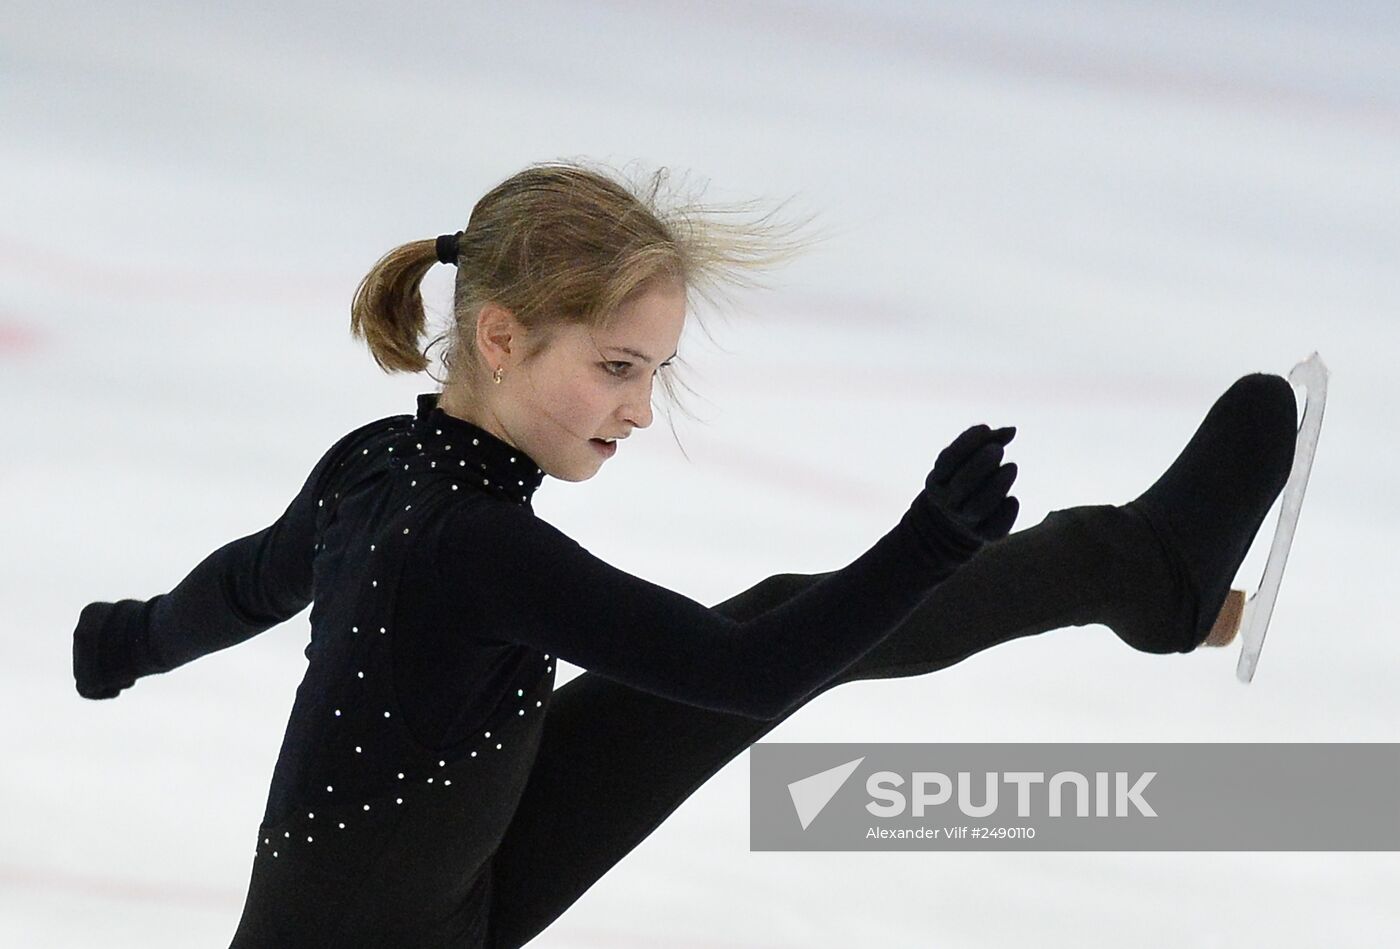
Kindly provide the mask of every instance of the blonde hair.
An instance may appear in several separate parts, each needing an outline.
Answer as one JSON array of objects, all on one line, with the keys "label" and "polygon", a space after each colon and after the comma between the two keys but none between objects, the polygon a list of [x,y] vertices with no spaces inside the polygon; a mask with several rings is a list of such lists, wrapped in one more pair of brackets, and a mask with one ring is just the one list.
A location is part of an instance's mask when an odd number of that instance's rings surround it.
[{"label": "blonde hair", "polygon": [[[776,218],[779,207],[751,221],[730,218],[750,210],[753,202],[706,206],[688,197],[672,203],[660,197],[669,180],[668,168],[659,168],[640,186],[623,181],[593,163],[576,160],[535,163],[495,186],[476,203],[460,239],[450,329],[419,349],[427,324],[419,284],[437,260],[435,238],[412,241],[387,252],[360,282],[351,307],[351,335],[363,339],[384,372],[421,372],[429,369],[428,350],[445,337],[449,343],[442,359],[452,381],[463,386],[469,400],[483,382],[488,370],[474,345],[477,315],[484,304],[491,301],[510,311],[527,332],[527,362],[548,347],[551,328],[572,323],[600,329],[618,308],[659,281],[677,281],[686,291],[718,304],[723,286],[762,287],[755,274],[786,262],[814,242],[795,236],[811,217],[787,225]],[[658,376],[667,395],[676,402],[670,376],[663,370]]]}]

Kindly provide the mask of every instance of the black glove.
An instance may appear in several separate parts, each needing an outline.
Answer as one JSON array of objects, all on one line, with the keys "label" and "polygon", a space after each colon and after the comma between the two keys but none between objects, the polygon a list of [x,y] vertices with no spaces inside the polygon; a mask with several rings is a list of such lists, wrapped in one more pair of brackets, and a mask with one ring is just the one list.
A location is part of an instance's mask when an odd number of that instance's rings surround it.
[{"label": "black glove", "polygon": [[73,672],[78,693],[87,699],[103,699],[116,697],[121,690],[131,687],[137,679],[156,670],[144,657],[145,630],[157,597],[150,600],[125,599],[115,602],[93,602],[83,608],[73,635]]},{"label": "black glove", "polygon": [[993,430],[983,423],[966,430],[941,452],[911,510],[921,516],[912,519],[927,541],[940,549],[951,549],[968,558],[985,544],[1006,537],[1019,513],[1019,501],[1006,493],[1017,476],[1016,463],[1001,464],[1004,446],[1013,438],[1016,430],[1014,426]]}]

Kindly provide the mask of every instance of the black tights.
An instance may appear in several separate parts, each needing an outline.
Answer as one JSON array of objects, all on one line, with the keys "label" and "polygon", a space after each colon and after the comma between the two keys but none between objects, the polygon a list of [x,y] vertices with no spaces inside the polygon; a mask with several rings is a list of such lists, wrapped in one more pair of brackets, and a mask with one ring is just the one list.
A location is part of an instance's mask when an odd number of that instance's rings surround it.
[{"label": "black tights", "polygon": [[[759,720],[682,705],[585,672],[554,691],[537,760],[507,835],[495,854],[490,945],[501,949],[523,945],[552,922],[719,769],[785,719]],[[1053,511],[1040,523],[984,548],[932,592],[909,619],[850,668],[806,698],[803,704],[842,682],[918,675],[941,669],[998,643],[1058,628],[1101,623],[1116,629],[1129,610],[1135,623],[1182,623],[1180,592],[1153,532],[1135,513],[1125,507],[1094,505]],[[713,607],[738,619],[758,615],[794,594],[821,575],[778,574]]]}]

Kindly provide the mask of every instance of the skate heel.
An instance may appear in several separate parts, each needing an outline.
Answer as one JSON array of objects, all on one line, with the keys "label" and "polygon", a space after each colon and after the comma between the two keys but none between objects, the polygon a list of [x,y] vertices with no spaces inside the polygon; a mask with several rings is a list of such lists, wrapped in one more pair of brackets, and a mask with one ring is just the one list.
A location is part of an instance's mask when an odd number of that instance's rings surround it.
[{"label": "skate heel", "polygon": [[1246,596],[1244,591],[1232,588],[1227,594],[1225,602],[1210,631],[1200,645],[1210,647],[1224,647],[1234,641],[1240,630]]}]

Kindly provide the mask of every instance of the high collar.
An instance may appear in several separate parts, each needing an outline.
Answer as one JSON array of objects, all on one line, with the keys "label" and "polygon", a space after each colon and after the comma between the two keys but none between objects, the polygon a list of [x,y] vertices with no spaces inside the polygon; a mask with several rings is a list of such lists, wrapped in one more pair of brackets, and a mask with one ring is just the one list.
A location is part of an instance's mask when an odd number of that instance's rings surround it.
[{"label": "high collar", "polygon": [[448,414],[438,406],[440,393],[417,394],[417,410],[414,421],[419,457],[408,462],[406,468],[430,468],[448,475],[461,474],[464,482],[517,503],[527,505],[544,478],[542,471],[532,458],[500,438],[471,422]]}]

